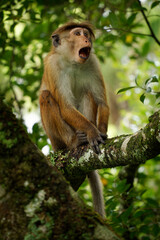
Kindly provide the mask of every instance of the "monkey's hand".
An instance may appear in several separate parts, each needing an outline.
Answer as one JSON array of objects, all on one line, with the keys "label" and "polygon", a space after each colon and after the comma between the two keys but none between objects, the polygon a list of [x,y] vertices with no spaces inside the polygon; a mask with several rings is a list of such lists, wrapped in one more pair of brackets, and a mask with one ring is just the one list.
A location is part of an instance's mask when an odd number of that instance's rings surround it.
[{"label": "monkey's hand", "polygon": [[88,142],[87,136],[84,132],[77,130],[76,133],[78,140],[78,146],[85,144],[89,143]]},{"label": "monkey's hand", "polygon": [[94,152],[98,154],[101,153],[99,146],[100,143],[105,144],[105,140],[107,139],[107,135],[103,133],[99,132],[99,134],[97,138],[94,138],[89,141],[86,134],[84,132],[77,130],[76,133],[78,140],[78,146],[89,143],[92,148],[94,151]]},{"label": "monkey's hand", "polygon": [[107,134],[100,132],[100,134],[104,141],[105,140],[106,140],[108,136],[107,135]]},{"label": "monkey's hand", "polygon": [[98,131],[96,134],[92,132],[91,136],[89,136],[91,135],[87,136],[88,140],[89,143],[95,153],[100,154],[101,152],[99,145],[99,144],[103,143],[101,144],[105,144],[105,140],[107,139],[107,135]]}]

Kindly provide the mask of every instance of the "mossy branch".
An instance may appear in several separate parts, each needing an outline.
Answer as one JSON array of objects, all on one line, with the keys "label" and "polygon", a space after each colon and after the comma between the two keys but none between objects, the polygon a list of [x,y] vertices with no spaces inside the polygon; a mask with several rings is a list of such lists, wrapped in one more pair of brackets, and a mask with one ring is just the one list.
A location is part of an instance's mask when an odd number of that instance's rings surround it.
[{"label": "mossy branch", "polygon": [[146,126],[135,133],[130,135],[122,135],[111,139],[107,139],[105,146],[101,146],[101,154],[99,155],[95,154],[91,148],[87,147],[81,148],[67,154],[63,155],[61,154],[55,159],[56,165],[59,169],[63,170],[65,176],[70,182],[74,189],[78,189],[82,182],[85,176],[89,171],[97,169],[117,167],[117,166],[136,165],[144,163],[148,160],[157,156],[160,152],[160,110],[155,113],[149,118],[149,122]]}]

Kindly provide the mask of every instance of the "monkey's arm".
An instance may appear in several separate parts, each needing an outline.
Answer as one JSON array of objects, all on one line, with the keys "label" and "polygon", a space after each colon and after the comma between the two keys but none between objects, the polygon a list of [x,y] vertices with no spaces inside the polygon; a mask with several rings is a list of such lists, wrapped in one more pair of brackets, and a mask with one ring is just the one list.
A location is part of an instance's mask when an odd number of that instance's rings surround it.
[{"label": "monkey's arm", "polygon": [[61,114],[63,119],[71,126],[76,130],[86,133],[88,142],[96,153],[100,153],[99,144],[99,143],[103,143],[104,145],[104,141],[101,135],[101,134],[94,124],[93,124],[78,111],[73,107],[69,105],[65,104],[61,104]]},{"label": "monkey's arm", "polygon": [[100,132],[104,134],[106,134],[108,126],[109,112],[109,108],[107,104],[108,103],[102,103],[98,105],[97,121],[97,127]]},{"label": "monkey's arm", "polygon": [[64,121],[61,115],[60,109],[58,104],[53,96],[52,96],[51,92],[47,90],[42,90],[39,99],[41,116],[42,122],[45,130],[52,144],[53,149],[56,151],[62,149],[64,149],[66,146],[70,148],[75,148],[77,145],[77,139],[75,131]]}]

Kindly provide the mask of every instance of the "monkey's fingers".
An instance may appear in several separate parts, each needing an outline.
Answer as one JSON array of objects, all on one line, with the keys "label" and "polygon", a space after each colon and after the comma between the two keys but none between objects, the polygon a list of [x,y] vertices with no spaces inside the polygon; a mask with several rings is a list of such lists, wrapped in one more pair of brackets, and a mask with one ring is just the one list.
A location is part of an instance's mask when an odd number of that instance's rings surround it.
[{"label": "monkey's fingers", "polygon": [[83,132],[78,130],[77,129],[76,134],[78,137],[85,137],[87,135]]},{"label": "monkey's fingers", "polygon": [[90,141],[90,145],[95,153],[98,154],[100,154],[101,153],[98,142],[95,138],[94,140],[92,140]]},{"label": "monkey's fingers", "polygon": [[103,140],[106,140],[108,136],[106,136],[108,135],[100,132],[100,136],[101,136]]},{"label": "monkey's fingers", "polygon": [[78,145],[80,145],[88,143],[87,135],[83,132],[82,131],[78,131],[77,129],[76,133],[78,140]]},{"label": "monkey's fingers", "polygon": [[101,137],[101,133],[100,135],[97,139],[98,143],[100,144],[102,144],[100,143],[105,144],[105,141],[103,140],[106,140]]},{"label": "monkey's fingers", "polygon": [[86,139],[78,139],[78,146],[83,145],[88,143],[88,140]]}]

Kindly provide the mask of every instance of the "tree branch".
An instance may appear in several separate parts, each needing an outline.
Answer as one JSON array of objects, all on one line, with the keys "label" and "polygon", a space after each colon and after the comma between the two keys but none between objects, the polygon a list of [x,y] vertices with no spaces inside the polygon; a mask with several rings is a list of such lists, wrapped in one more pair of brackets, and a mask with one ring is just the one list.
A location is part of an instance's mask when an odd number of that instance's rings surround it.
[{"label": "tree branch", "polygon": [[63,171],[65,176],[70,182],[73,187],[76,191],[83,181],[84,177],[88,172],[96,169],[109,168],[120,166],[133,165],[144,163],[148,160],[160,154],[160,110],[153,115],[149,119],[149,123],[142,129],[135,133],[131,135],[124,135],[113,138],[106,141],[106,145],[102,147],[100,155],[96,155],[90,148],[83,148],[75,150],[65,155],[61,154],[57,157],[55,157],[56,166]]}]

